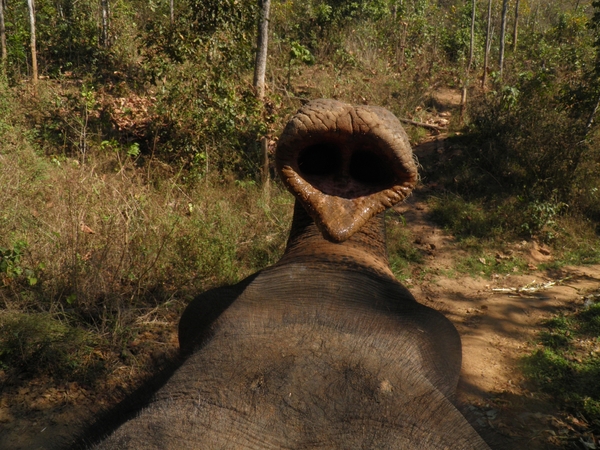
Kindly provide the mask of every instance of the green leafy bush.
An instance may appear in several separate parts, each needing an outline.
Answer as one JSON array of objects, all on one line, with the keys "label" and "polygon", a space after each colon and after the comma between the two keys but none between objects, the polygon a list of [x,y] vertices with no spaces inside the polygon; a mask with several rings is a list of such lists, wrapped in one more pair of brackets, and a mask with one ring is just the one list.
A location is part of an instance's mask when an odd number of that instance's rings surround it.
[{"label": "green leafy bush", "polygon": [[[4,248],[0,247],[0,276],[3,280],[4,284],[7,285],[15,281],[26,280],[29,286],[37,285],[38,279],[37,271],[29,267],[22,260],[24,254],[27,249],[27,243],[23,241],[17,241],[12,248]],[[44,267],[42,266],[37,268],[40,269]]]}]

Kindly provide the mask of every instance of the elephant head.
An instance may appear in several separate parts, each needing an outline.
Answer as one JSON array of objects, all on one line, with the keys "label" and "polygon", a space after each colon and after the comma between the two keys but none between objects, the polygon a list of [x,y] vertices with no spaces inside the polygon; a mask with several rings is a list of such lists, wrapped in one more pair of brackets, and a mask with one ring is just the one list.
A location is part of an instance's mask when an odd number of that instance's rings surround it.
[{"label": "elephant head", "polygon": [[443,315],[422,305],[393,276],[387,259],[383,211],[406,197],[417,182],[417,172],[407,137],[398,121],[387,109],[350,105],[331,100],[316,100],[305,105],[292,117],[279,140],[276,158],[278,173],[296,199],[293,221],[285,253],[278,263],[236,284],[205,292],[189,304],[180,321],[179,338],[185,360],[139,414],[122,425],[97,447],[104,449],[193,448],[272,449],[287,448],[488,449],[485,443],[452,404],[461,365],[461,341],[455,328]]}]

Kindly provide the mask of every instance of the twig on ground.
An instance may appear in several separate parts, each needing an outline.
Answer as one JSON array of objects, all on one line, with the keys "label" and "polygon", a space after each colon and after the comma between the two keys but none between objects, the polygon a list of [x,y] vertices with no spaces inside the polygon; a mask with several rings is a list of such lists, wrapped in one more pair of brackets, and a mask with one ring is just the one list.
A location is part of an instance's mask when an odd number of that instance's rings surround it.
[{"label": "twig on ground", "polygon": [[415,126],[419,126],[425,128],[432,129],[438,131],[446,130],[446,128],[435,125],[422,122],[420,122],[414,121],[409,119],[399,118],[400,121],[404,123],[410,124]]},{"label": "twig on ground", "polygon": [[567,280],[571,278],[570,276],[558,280],[550,281],[543,283],[537,283],[535,280],[530,283],[526,285],[521,287],[503,288],[494,288],[490,289],[494,292],[509,293],[522,293],[526,294],[535,293],[544,290],[549,289],[554,286],[562,283]]}]

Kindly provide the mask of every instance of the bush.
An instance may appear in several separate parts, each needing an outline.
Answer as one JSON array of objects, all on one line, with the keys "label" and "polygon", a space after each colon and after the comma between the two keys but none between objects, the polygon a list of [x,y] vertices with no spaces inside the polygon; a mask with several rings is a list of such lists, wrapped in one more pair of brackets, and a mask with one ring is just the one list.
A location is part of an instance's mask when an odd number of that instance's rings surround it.
[{"label": "bush", "polygon": [[593,106],[578,104],[577,109],[569,98],[578,87],[564,86],[554,74],[544,71],[537,73],[526,73],[512,86],[504,86],[501,91],[483,96],[471,112],[473,143],[468,149],[468,156],[474,166],[483,171],[496,189],[520,194],[532,200],[571,204],[577,195],[578,188],[582,188],[580,181],[583,177],[596,177],[596,173],[588,173],[585,166],[591,161],[600,162],[594,148],[593,135],[588,134],[586,123]]}]

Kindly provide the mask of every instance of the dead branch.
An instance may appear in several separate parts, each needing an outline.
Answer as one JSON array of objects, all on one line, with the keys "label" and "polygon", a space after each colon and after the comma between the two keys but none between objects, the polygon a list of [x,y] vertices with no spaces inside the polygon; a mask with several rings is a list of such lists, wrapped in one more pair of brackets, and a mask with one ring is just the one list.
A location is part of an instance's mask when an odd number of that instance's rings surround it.
[{"label": "dead branch", "polygon": [[547,282],[543,283],[537,283],[535,280],[530,283],[526,285],[521,287],[503,288],[494,288],[490,289],[494,292],[509,293],[520,293],[529,294],[548,289],[565,281],[572,277],[566,277],[561,279]]},{"label": "dead branch", "polygon": [[416,126],[419,126],[425,128],[432,129],[437,131],[441,131],[445,129],[445,128],[439,126],[421,122],[417,122],[409,119],[399,118],[401,122]]}]

